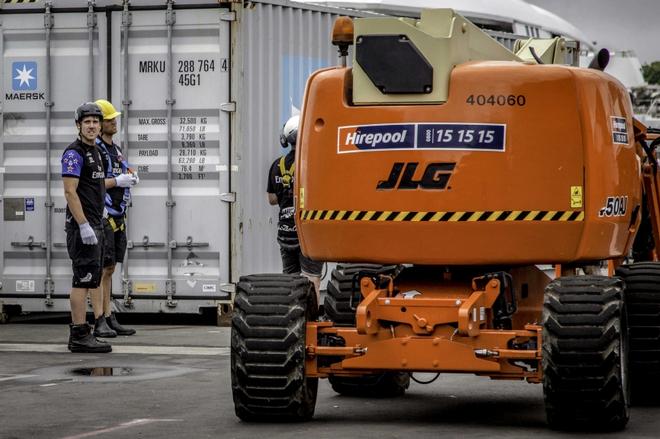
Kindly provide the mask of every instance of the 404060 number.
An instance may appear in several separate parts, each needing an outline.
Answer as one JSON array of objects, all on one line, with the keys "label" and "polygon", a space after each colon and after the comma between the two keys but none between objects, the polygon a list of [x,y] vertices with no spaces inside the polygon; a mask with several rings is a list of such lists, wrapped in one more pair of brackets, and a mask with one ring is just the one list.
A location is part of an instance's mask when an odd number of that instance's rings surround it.
[{"label": "404060 number", "polygon": [[527,99],[525,95],[485,95],[481,94],[477,95],[471,94],[466,98],[466,103],[470,105],[475,105],[484,106],[488,105],[493,106],[525,106],[527,102]]}]

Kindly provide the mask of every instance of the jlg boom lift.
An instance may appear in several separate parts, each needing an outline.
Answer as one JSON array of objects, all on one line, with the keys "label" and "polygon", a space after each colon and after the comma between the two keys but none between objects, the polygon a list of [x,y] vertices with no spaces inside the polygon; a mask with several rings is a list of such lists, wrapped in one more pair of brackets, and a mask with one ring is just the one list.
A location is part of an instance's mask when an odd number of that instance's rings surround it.
[{"label": "jlg boom lift", "polygon": [[[570,66],[576,51],[562,39],[522,41],[512,53],[452,10],[425,10],[419,20],[399,18],[339,19],[332,37],[343,55],[354,45],[353,67],[328,68],[315,72],[307,82],[296,159],[296,220],[303,253],[319,261],[343,261],[333,273],[320,316],[311,284],[305,278],[279,274],[243,276],[238,286],[232,328],[231,353],[233,398],[237,415],[246,422],[275,419],[306,420],[313,416],[319,378],[329,378],[334,390],[343,394],[394,396],[404,394],[412,372],[463,373],[542,384],[548,421],[551,428],[617,430],[627,425],[630,401],[652,395],[660,374],[660,264],[655,261],[659,235],[658,172],[654,149],[658,141],[633,119],[629,95],[618,81],[601,71]],[[554,281],[537,267],[541,264],[554,265]],[[636,262],[621,265],[632,250]]]}]

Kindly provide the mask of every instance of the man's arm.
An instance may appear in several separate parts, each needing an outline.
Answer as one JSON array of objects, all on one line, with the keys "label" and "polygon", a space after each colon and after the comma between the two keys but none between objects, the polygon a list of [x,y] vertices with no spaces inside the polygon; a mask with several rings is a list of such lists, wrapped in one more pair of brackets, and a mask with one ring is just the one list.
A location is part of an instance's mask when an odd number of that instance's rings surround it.
[{"label": "man's arm", "polygon": [[79,178],[67,177],[63,177],[65,199],[66,199],[69,209],[77,223],[80,225],[88,222],[84,214],[80,200],[77,193],[77,189],[79,182]]},{"label": "man's arm", "polygon": [[112,178],[105,178],[104,182],[105,184],[105,188],[108,189],[113,188],[117,186],[117,183],[115,177],[110,177]]},{"label": "man's arm", "polygon": [[268,201],[270,205],[277,205],[278,203],[278,198],[276,194],[274,193],[268,193]]}]

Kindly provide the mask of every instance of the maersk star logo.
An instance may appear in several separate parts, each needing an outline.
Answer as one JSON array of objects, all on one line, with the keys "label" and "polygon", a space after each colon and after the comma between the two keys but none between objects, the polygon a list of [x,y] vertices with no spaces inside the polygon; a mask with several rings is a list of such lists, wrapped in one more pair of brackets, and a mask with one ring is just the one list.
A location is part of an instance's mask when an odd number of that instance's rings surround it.
[{"label": "maersk star logo", "polygon": [[12,65],[12,87],[14,91],[32,90],[36,90],[37,86],[37,62],[27,61],[25,62],[14,62]]}]

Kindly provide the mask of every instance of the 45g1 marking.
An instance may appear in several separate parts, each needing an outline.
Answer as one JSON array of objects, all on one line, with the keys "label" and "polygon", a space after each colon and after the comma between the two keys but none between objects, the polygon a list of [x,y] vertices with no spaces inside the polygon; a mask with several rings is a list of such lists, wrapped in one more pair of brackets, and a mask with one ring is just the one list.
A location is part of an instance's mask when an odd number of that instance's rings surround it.
[{"label": "45g1 marking", "polygon": [[604,207],[600,209],[599,213],[599,217],[612,217],[623,216],[626,214],[628,201],[628,196],[616,196],[612,197],[607,197],[606,203]]}]

